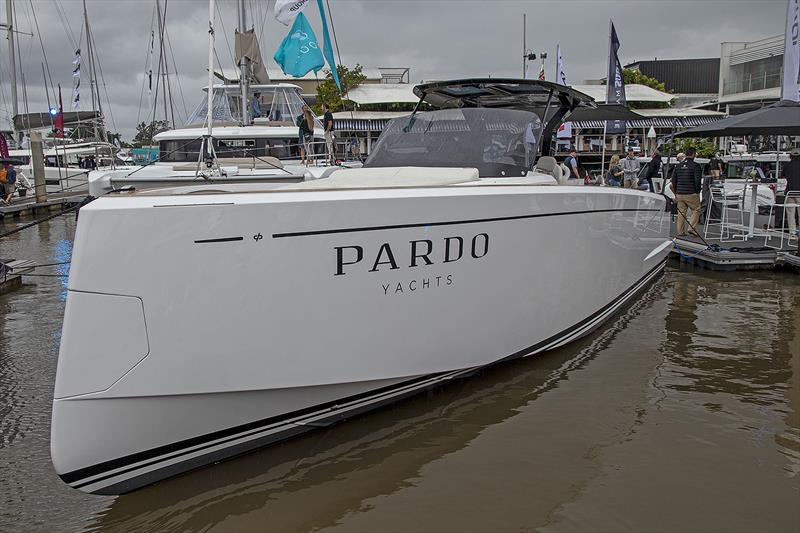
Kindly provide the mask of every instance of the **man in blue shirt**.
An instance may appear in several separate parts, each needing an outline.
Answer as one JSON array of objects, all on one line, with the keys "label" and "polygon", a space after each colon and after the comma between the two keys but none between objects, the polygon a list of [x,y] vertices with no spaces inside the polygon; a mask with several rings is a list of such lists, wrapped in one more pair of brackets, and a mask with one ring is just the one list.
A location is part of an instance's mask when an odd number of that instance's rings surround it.
[{"label": "man in blue shirt", "polygon": [[255,119],[261,117],[260,93],[256,92],[253,96],[251,104],[251,118]]}]

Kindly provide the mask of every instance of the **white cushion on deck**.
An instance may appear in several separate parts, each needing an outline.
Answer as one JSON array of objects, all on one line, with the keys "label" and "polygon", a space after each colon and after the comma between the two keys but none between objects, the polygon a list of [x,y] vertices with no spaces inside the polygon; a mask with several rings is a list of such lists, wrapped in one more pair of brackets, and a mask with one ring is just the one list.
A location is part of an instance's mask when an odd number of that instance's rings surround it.
[{"label": "white cushion on deck", "polygon": [[339,170],[331,174],[328,178],[288,185],[281,190],[320,189],[349,189],[366,188],[440,186],[459,184],[478,180],[479,176],[478,170],[473,168],[429,167],[384,167],[380,168],[368,168],[346,169]]}]

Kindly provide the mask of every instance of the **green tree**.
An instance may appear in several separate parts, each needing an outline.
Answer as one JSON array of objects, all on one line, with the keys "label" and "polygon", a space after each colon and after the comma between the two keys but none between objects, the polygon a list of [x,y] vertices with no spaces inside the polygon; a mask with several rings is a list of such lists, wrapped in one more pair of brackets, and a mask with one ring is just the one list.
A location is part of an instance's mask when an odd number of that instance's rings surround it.
[{"label": "green tree", "polygon": [[670,147],[670,143],[663,146],[660,151],[666,153],[671,150],[673,154],[684,152],[689,148],[695,148],[698,157],[704,157],[709,158],[714,155],[718,149],[713,139],[709,138],[681,138],[679,139],[675,139]]},{"label": "green tree", "polygon": [[[670,92],[665,89],[665,84],[654,78],[646,76],[637,70],[624,68],[623,71],[623,77],[626,85],[633,84],[640,84],[662,92]],[[666,102],[629,102],[628,105],[631,109],[648,109],[669,108],[670,104]]]},{"label": "green tree", "polygon": [[317,86],[317,102],[313,107],[313,111],[317,114],[321,113],[321,107],[323,102],[327,104],[331,112],[342,111],[344,107],[342,96],[362,83],[366,80],[366,76],[362,72],[362,67],[359,63],[351,69],[343,65],[337,65],[337,71],[342,87],[342,92],[340,93],[333,79],[331,72],[327,71],[326,78]]},{"label": "green tree", "polygon": [[159,120],[149,123],[142,122],[136,126],[137,132],[131,143],[131,146],[136,147],[148,146],[152,145],[154,136],[163,131],[170,129],[169,122],[165,120]]},{"label": "green tree", "polygon": [[637,84],[644,85],[663,92],[668,92],[665,87],[665,84],[654,78],[646,76],[637,70],[625,68],[623,71],[623,76],[625,84]]}]

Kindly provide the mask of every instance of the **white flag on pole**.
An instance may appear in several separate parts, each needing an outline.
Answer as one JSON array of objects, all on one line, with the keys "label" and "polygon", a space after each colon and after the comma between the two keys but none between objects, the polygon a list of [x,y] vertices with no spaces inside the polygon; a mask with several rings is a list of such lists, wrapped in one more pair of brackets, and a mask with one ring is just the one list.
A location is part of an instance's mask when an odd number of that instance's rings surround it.
[{"label": "white flag on pole", "polygon": [[73,85],[72,108],[78,110],[80,109],[80,88],[81,66],[81,51],[79,47],[75,52],[75,56],[72,62],[75,67],[73,70]]},{"label": "white flag on pole", "polygon": [[783,83],[781,95],[782,99],[800,102],[800,0],[788,0],[787,11],[787,16],[785,36],[785,46],[783,66]]},{"label": "white flag on pole", "polygon": [[557,131],[557,139],[570,139],[572,136],[572,121],[568,121],[561,124]]},{"label": "white flag on pole", "polygon": [[276,0],[275,7],[274,6],[276,20],[287,26],[291,25],[298,14],[302,12],[307,7],[311,0]]},{"label": "white flag on pole", "polygon": [[555,81],[560,84],[567,85],[562,55],[560,49],[560,45],[557,45],[557,69]]}]

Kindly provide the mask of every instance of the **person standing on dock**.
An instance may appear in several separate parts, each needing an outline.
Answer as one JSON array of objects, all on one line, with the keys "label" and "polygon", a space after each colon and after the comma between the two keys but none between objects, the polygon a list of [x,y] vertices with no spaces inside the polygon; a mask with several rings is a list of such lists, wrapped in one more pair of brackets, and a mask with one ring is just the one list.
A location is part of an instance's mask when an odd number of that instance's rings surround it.
[{"label": "person standing on dock", "polygon": [[333,165],[335,161],[333,134],[334,124],[333,116],[326,103],[322,103],[324,135],[326,146],[326,159],[329,165]]},{"label": "person standing on dock", "polygon": [[568,157],[564,161],[564,165],[568,168],[569,172],[568,180],[578,180],[580,175],[576,149],[573,147],[570,151]]},{"label": "person standing on dock", "polygon": [[632,148],[628,148],[626,157],[622,162],[622,168],[624,172],[624,188],[637,188],[637,178],[641,167],[640,163],[636,157]]},{"label": "person standing on dock", "polygon": [[710,160],[708,165],[709,173],[713,181],[714,180],[719,180],[722,174],[723,162],[720,156],[720,152],[715,152],[715,153]]},{"label": "person standing on dock", "polygon": [[[785,164],[782,169],[782,177],[787,180],[785,194],[791,192],[800,193],[800,149],[795,148],[790,153],[790,161]],[[798,229],[796,218],[798,209],[794,205],[790,208],[788,204],[794,204],[800,206],[800,198],[794,197],[789,197],[784,201],[787,205],[786,210],[786,215],[789,219],[789,226],[790,234],[796,234],[800,236]]]},{"label": "person standing on dock", "polygon": [[620,158],[618,154],[614,154],[610,161],[608,173],[607,178],[607,183],[609,186],[618,187],[621,185],[621,180],[624,174],[624,172],[620,164]]},{"label": "person standing on dock", "polygon": [[675,194],[678,212],[677,229],[677,237],[686,235],[685,227],[687,220],[687,213],[690,208],[692,212],[690,225],[688,233],[692,235],[697,235],[697,226],[699,222],[700,210],[700,193],[702,186],[702,167],[693,160],[696,154],[694,147],[686,150],[684,161],[677,164],[672,174],[672,187]]},{"label": "person standing on dock", "polygon": [[1,199],[3,205],[10,205],[12,196],[15,191],[16,187],[16,176],[17,172],[13,165],[5,165],[6,178],[4,195]]},{"label": "person standing on dock", "polygon": [[653,178],[658,176],[661,170],[662,162],[660,154],[658,150],[655,150],[649,163],[644,179],[648,184],[650,192],[655,192],[655,190],[653,182]]}]

